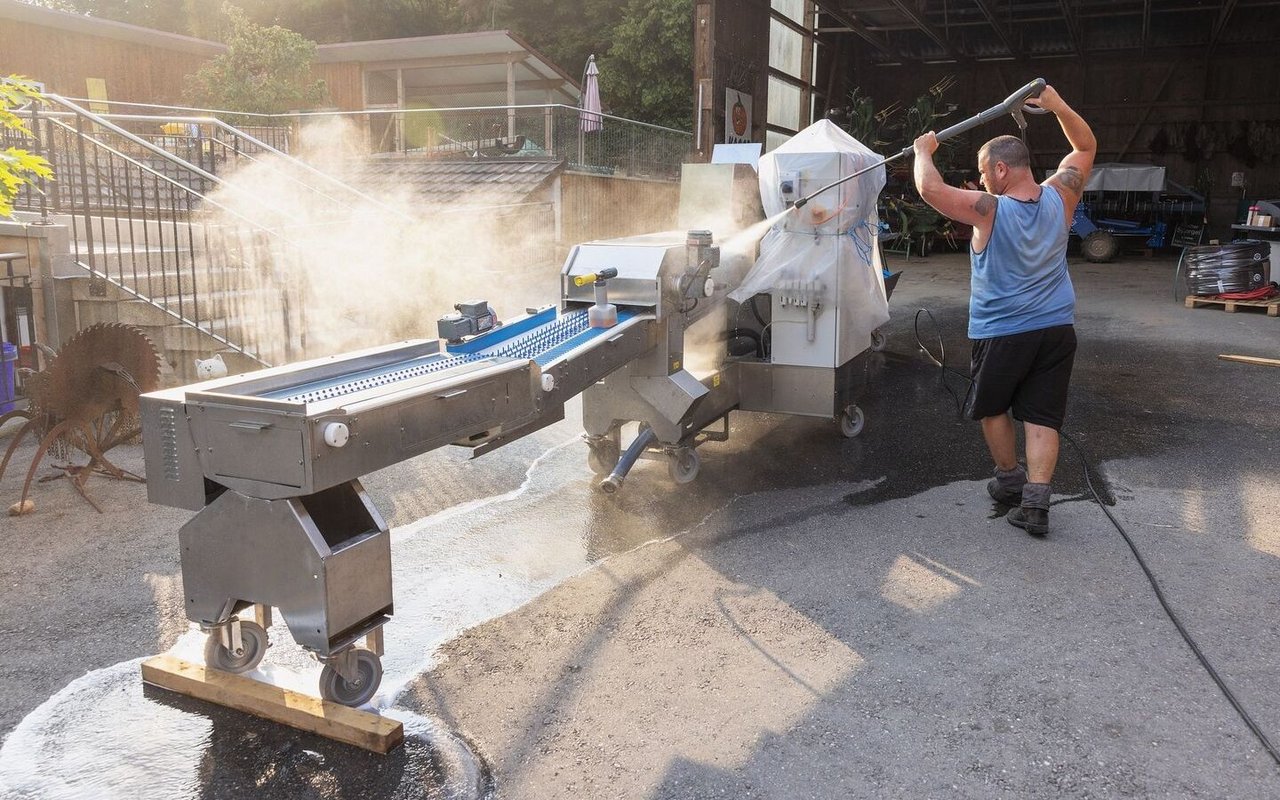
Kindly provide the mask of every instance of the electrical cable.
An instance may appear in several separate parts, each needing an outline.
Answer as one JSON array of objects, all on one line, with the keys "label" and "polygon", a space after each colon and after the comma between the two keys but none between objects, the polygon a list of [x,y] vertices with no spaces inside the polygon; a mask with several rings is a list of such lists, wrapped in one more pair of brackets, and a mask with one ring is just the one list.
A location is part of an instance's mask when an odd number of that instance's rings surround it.
[{"label": "electrical cable", "polygon": [[1223,293],[1216,296],[1220,299],[1235,300],[1266,300],[1276,295],[1280,295],[1280,290],[1274,282],[1267,285],[1251,291],[1243,292]]},{"label": "electrical cable", "polygon": [[[1082,466],[1087,487],[1094,500],[1123,538],[1149,582],[1160,605],[1192,652],[1245,724],[1274,761],[1280,766],[1280,753],[1267,736],[1249,714],[1197,644],[1169,603],[1156,577],[1141,554],[1128,532],[1103,501],[1093,484],[1090,474],[1091,464],[1080,445],[1071,436],[1059,430],[1060,435],[1073,447]],[[941,331],[929,309],[921,308],[916,313],[916,340],[919,347],[941,371],[944,387],[946,372],[959,375],[972,385],[972,378],[946,366]],[[927,314],[934,322],[940,348],[940,357],[935,357],[922,342],[919,335],[918,323],[921,312]]]}]

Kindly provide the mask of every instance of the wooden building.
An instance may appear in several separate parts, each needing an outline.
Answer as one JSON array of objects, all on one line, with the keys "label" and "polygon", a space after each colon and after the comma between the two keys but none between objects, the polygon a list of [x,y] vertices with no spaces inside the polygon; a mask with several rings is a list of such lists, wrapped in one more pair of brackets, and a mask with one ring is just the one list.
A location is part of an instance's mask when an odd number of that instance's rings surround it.
[{"label": "wooden building", "polygon": [[184,78],[207,60],[226,50],[222,44],[87,16],[61,12],[12,0],[0,0],[0,74],[20,74],[41,82],[47,91],[65,96],[139,103],[177,104],[181,101]]},{"label": "wooden building", "polygon": [[[454,106],[576,104],[581,90],[574,78],[508,30],[318,45],[313,71],[329,87],[325,109],[341,111]],[[227,50],[223,44],[93,17],[53,10],[13,0],[0,0],[0,74],[21,74],[42,83],[47,91],[68,97],[122,103],[181,105],[185,79],[206,61]]]}]

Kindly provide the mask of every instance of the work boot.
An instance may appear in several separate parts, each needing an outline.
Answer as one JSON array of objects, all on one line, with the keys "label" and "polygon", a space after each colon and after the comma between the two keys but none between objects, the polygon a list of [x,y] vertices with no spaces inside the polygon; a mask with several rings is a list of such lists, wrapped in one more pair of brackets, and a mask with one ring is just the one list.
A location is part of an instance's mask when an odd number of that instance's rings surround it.
[{"label": "work boot", "polygon": [[988,482],[987,489],[990,496],[998,502],[1007,505],[1015,506],[1020,504],[1022,500],[1023,487],[1027,480],[1027,474],[1022,464],[1017,464],[1014,469],[1006,471],[998,468],[994,470],[995,478]]},{"label": "work boot", "polygon": [[1048,532],[1048,520],[1051,489],[1049,484],[1028,482],[1023,486],[1021,506],[1011,510],[1006,516],[1008,522],[1034,536],[1045,536]]}]

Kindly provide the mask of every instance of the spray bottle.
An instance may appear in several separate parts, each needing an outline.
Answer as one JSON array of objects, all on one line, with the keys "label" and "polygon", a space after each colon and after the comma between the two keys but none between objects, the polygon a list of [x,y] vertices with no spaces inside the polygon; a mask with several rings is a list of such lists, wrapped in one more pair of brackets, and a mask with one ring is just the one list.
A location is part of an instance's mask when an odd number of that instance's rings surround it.
[{"label": "spray bottle", "polygon": [[617,309],[615,305],[608,302],[606,281],[617,276],[618,272],[616,268],[606,268],[594,273],[574,277],[574,284],[579,287],[593,282],[595,293],[595,304],[588,308],[588,314],[589,326],[593,328],[611,328],[617,324]]}]

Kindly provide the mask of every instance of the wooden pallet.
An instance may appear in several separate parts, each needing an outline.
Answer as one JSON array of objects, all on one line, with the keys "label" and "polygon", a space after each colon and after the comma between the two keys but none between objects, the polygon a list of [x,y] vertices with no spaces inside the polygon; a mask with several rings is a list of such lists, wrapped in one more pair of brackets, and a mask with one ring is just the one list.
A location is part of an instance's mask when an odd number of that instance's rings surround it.
[{"label": "wooden pallet", "polygon": [[170,656],[159,655],[142,663],[142,677],[145,682],[183,695],[200,699],[382,754],[388,753],[403,742],[403,725],[397,721],[244,677],[211,669]]},{"label": "wooden pallet", "polygon": [[1230,300],[1192,296],[1187,296],[1185,300],[1185,308],[1195,308],[1201,306],[1223,306],[1226,313],[1234,313],[1241,307],[1265,309],[1268,316],[1273,317],[1280,317],[1280,298],[1274,298],[1267,300]]}]

